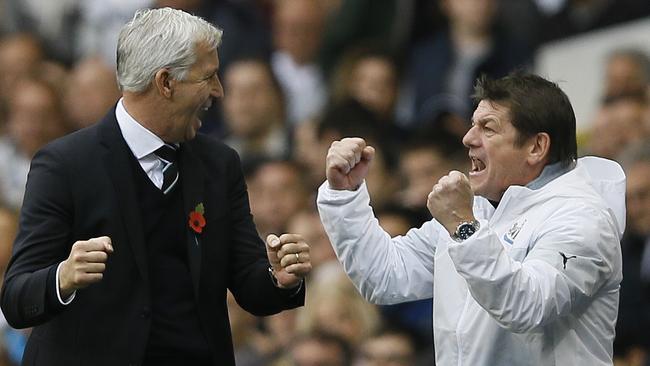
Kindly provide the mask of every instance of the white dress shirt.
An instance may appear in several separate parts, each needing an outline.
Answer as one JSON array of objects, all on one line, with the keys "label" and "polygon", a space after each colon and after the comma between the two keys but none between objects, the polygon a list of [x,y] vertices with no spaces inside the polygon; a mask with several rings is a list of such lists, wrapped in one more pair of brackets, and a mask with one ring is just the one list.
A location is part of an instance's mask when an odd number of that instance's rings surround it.
[{"label": "white dress shirt", "polygon": [[164,179],[163,170],[165,163],[153,153],[166,143],[152,132],[143,126],[132,117],[125,108],[123,104],[123,97],[118,102],[116,108],[116,118],[123,137],[131,151],[138,161],[143,170],[151,180],[159,189],[162,187]]}]

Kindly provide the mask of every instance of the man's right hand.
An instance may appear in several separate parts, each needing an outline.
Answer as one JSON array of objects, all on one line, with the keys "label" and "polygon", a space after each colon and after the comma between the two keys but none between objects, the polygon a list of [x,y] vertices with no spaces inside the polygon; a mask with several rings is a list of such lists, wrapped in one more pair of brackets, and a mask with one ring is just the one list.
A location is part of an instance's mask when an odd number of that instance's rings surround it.
[{"label": "man's right hand", "polygon": [[374,156],[375,152],[374,148],[366,145],[366,142],[361,138],[345,138],[339,141],[334,141],[331,145],[328,152],[326,162],[326,176],[331,188],[337,190],[349,190],[354,191],[359,187],[367,175],[369,170],[369,166]]},{"label": "man's right hand", "polygon": [[62,300],[72,295],[77,289],[83,288],[93,283],[99,282],[103,277],[103,273],[105,269],[108,256],[113,250],[111,239],[104,235],[103,237],[93,238],[86,241],[78,241],[73,244],[69,257],[62,262],[59,273],[59,289]]}]

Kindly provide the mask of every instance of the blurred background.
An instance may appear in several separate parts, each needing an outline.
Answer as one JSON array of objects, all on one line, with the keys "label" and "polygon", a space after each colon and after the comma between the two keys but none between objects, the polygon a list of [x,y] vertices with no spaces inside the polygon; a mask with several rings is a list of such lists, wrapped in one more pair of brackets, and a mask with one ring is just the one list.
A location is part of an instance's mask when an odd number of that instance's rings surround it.
[{"label": "blurred background", "polygon": [[[30,159],[37,150],[51,140],[99,121],[120,97],[115,80],[115,54],[118,31],[139,8],[170,6],[201,16],[225,30],[219,53],[225,96],[222,103],[209,111],[201,131],[226,142],[241,154],[254,217],[261,236],[289,231],[302,234],[312,246],[313,271],[308,280],[306,307],[259,319],[242,311],[231,296],[229,307],[238,366],[270,365],[325,366],[433,365],[431,299],[393,306],[373,306],[362,299],[339,265],[315,209],[315,190],[324,180],[324,158],[331,142],[345,136],[362,136],[379,150],[367,182],[380,224],[394,237],[430,219],[425,200],[433,184],[451,169],[467,171],[468,159],[460,140],[468,128],[473,106],[470,96],[475,78],[484,73],[496,78],[518,69],[533,71],[557,83],[568,93],[577,114],[580,155],[596,155],[620,161],[628,177],[628,226],[623,240],[624,276],[615,349],[616,365],[650,365],[650,99],[650,0],[63,0],[0,0],[0,273],[4,273],[16,230]],[[19,365],[28,330],[14,330],[0,319],[0,365]]]}]

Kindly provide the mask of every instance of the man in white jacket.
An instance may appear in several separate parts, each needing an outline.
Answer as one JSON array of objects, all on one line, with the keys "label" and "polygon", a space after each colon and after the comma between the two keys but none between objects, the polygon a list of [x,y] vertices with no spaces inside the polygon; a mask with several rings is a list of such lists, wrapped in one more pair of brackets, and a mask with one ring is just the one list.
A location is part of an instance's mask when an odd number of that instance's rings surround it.
[{"label": "man in white jacket", "polygon": [[332,144],[327,157],[327,181],[319,188],[318,205],[324,226],[345,269],[359,290],[370,301],[382,305],[433,297],[434,337],[437,365],[590,365],[611,365],[614,331],[617,315],[621,274],[620,238],[625,226],[625,177],[618,163],[594,157],[577,159],[574,113],[568,98],[557,85],[537,76],[525,74],[514,74],[498,80],[479,79],[474,93],[478,106],[472,117],[472,126],[463,139],[472,163],[469,175],[454,170],[434,184],[426,203],[434,219],[402,236],[391,238],[379,225],[373,214],[364,180],[375,151],[360,138],[346,138]]}]

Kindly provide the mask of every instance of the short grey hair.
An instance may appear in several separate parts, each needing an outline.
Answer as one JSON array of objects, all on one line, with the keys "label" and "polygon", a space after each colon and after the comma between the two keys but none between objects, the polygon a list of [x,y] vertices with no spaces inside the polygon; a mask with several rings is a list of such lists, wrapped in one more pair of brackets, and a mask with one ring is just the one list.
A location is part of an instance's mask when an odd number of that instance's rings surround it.
[{"label": "short grey hair", "polygon": [[209,23],[200,17],[194,16],[180,10],[168,8],[143,9],[136,12],[132,20],[123,27],[119,35],[117,50],[117,80],[121,91],[142,92],[148,88],[157,71],[163,68],[169,68],[171,76],[175,79],[184,80],[190,68],[196,61],[195,46],[200,43],[204,43],[216,51],[221,42],[222,30]]}]

